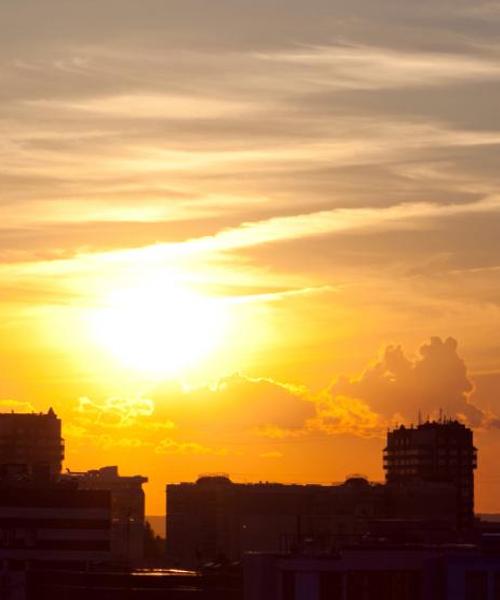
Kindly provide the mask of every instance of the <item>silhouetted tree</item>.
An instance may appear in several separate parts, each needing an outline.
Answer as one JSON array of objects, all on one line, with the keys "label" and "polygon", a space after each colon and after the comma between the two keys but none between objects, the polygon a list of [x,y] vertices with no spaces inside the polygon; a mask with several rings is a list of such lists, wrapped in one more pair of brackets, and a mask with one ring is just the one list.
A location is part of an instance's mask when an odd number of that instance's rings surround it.
[{"label": "silhouetted tree", "polygon": [[164,558],[165,552],[165,539],[160,536],[155,534],[149,522],[145,520],[144,529],[144,555],[145,559],[160,559]]}]

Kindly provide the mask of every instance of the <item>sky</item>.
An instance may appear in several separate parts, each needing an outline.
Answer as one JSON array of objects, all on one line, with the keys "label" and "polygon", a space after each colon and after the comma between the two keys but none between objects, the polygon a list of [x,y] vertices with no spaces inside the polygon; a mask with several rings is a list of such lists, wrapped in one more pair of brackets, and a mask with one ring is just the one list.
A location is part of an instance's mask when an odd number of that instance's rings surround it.
[{"label": "sky", "polygon": [[46,411],[51,405],[63,421],[67,469],[80,470],[118,463],[121,473],[147,475],[147,512],[163,513],[165,483],[194,480],[201,472],[227,472],[236,481],[335,482],[354,472],[382,481],[382,453],[387,427],[445,413],[474,428],[479,454],[477,509],[500,513],[500,478],[496,458],[500,449],[500,112],[500,5],[494,1],[428,0],[204,0],[44,0],[2,0],[0,10],[0,410]]}]

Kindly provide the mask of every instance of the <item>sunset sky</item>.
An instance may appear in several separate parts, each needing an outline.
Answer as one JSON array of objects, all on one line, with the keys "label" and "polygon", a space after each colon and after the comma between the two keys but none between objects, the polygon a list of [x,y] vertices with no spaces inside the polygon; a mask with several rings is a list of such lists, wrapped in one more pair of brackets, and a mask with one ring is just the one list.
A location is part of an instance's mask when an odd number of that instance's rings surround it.
[{"label": "sunset sky", "polygon": [[379,481],[386,427],[438,415],[440,409],[474,427],[479,454],[477,509],[500,512],[500,54],[498,2],[477,0],[130,0],[2,0],[0,10],[0,410],[55,410],[63,420],[67,467],[76,470],[118,464],[122,473],[147,475],[148,514],[164,512],[164,485],[209,472],[228,472],[235,481],[265,480],[330,483],[357,472]]}]

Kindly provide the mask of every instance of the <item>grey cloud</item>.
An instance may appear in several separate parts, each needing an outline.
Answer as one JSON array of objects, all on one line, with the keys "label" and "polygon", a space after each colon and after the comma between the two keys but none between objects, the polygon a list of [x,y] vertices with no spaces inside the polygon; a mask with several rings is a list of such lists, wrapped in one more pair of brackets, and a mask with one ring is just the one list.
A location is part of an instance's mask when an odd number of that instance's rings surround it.
[{"label": "grey cloud", "polygon": [[[289,0],[216,0],[209,3],[199,0],[88,0],[84,2],[19,0],[0,3],[0,51],[2,58],[0,170],[1,204],[9,213],[31,217],[50,200],[63,214],[68,206],[88,198],[115,207],[145,204],[185,211],[160,223],[117,223],[113,220],[83,223],[16,223],[1,232],[0,251],[6,259],[63,256],[80,247],[98,249],[181,239],[184,226],[188,236],[207,236],[222,228],[279,215],[300,214],[342,207],[385,207],[406,202],[430,202],[441,205],[474,202],[498,189],[498,114],[500,50],[496,38],[500,19],[494,3],[447,0],[416,2],[408,0]],[[260,249],[237,251],[248,260],[263,260],[277,270],[294,267],[326,276],[328,284],[351,269],[381,271],[426,283],[432,275],[426,267],[438,258],[446,285],[456,284],[447,271],[490,266],[498,255],[498,227],[488,214],[425,221],[419,230],[344,233],[315,240],[284,242]],[[180,96],[245,105],[244,111],[210,118],[181,118],[171,115],[120,114],[114,117],[75,106],[135,95]],[[494,301],[499,282],[491,276],[477,276],[465,292],[470,299]],[[213,163],[182,171],[173,169],[166,150],[185,154],[178,161],[214,152]],[[224,162],[224,152],[236,157],[243,152],[268,153],[260,159]],[[244,188],[246,197],[217,204],[216,197]],[[157,167],[133,173],[134,161],[157,161]],[[305,65],[295,59],[302,54],[310,55]],[[405,72],[405,65],[413,65],[410,78]],[[298,158],[290,159],[287,150],[297,152]]]},{"label": "grey cloud", "polygon": [[[47,0],[42,4],[32,0],[19,0],[14,3],[2,3],[2,19],[7,29],[2,43],[17,47],[20,32],[29,40],[43,39],[45,43],[57,44],[69,40],[110,41],[111,36],[115,44],[123,43],[124,36],[128,43],[149,40],[162,41],[164,47],[173,46],[180,43],[219,46],[239,46],[246,44],[275,45],[284,41],[295,40],[305,42],[312,37],[327,39],[350,30],[367,37],[399,37],[395,25],[413,32],[413,37],[418,41],[418,25],[427,24],[426,36],[436,43],[439,38],[436,32],[463,29],[486,35],[498,13],[491,10],[491,2],[475,2],[472,8],[469,2],[445,0],[415,3],[408,0],[385,0],[375,3],[368,0],[317,0],[312,4],[305,4],[300,0],[283,1],[279,0],[216,0],[208,5],[202,0],[175,0],[167,2],[160,0],[146,0],[140,4],[132,0],[88,0],[84,3],[68,3],[61,0]],[[406,37],[400,33],[401,42]]]},{"label": "grey cloud", "polygon": [[414,86],[410,88],[399,88],[396,94],[390,89],[365,90],[362,94],[350,90],[322,91],[291,99],[292,104],[296,105],[298,110],[307,110],[326,119],[342,115],[348,116],[354,112],[367,117],[377,116],[387,119],[400,118],[438,121],[457,128],[480,130],[498,130],[500,126],[496,100],[500,94],[500,85],[497,75],[489,81],[455,81],[446,85],[424,86]]}]

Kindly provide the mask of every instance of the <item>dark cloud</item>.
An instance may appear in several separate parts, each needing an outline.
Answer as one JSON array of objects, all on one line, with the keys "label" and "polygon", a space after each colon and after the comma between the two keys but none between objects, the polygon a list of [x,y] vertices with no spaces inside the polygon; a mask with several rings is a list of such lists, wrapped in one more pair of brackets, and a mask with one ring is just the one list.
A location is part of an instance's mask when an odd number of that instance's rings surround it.
[{"label": "dark cloud", "polygon": [[[175,205],[180,197],[218,195],[240,187],[266,198],[268,206],[279,204],[284,215],[289,205],[383,206],[402,201],[459,202],[497,184],[496,167],[484,140],[473,141],[464,159],[456,158],[457,139],[446,138],[451,131],[497,130],[498,58],[496,48],[485,46],[489,28],[499,17],[490,4],[440,1],[432,3],[349,1],[314,0],[306,6],[301,0],[215,1],[208,6],[198,0],[166,2],[147,0],[139,6],[134,0],[75,3],[53,0],[41,4],[32,0],[21,0],[0,6],[0,45],[4,86],[0,91],[5,148],[0,148],[3,166],[0,180],[5,186],[1,203],[13,210],[19,201],[35,204],[48,199],[68,205],[83,197],[111,204],[130,201],[147,205]],[[190,110],[168,109],[171,97],[185,101],[236,103],[235,111],[221,110],[211,118]],[[434,141],[411,129],[415,125],[442,127],[441,157]],[[168,151],[195,157],[193,169],[172,168]],[[166,107],[163,115],[143,107],[145,96]],[[111,224],[109,238],[123,244],[119,225]],[[133,193],[129,186],[135,164],[140,164]],[[222,151],[241,155],[241,160],[228,162]],[[141,243],[154,240],[145,231],[137,236]],[[461,188],[457,183],[465,172],[471,175]],[[222,216],[229,210],[227,202],[215,211]],[[122,98],[130,98],[130,110],[123,110]],[[402,131],[386,132],[388,126],[400,125]],[[431,161],[435,174],[422,173]],[[250,199],[240,219],[248,218]],[[20,228],[20,243],[30,244]],[[412,140],[394,149],[394,141]],[[151,158],[156,167],[142,170]],[[248,160],[243,152],[256,153]]]}]

